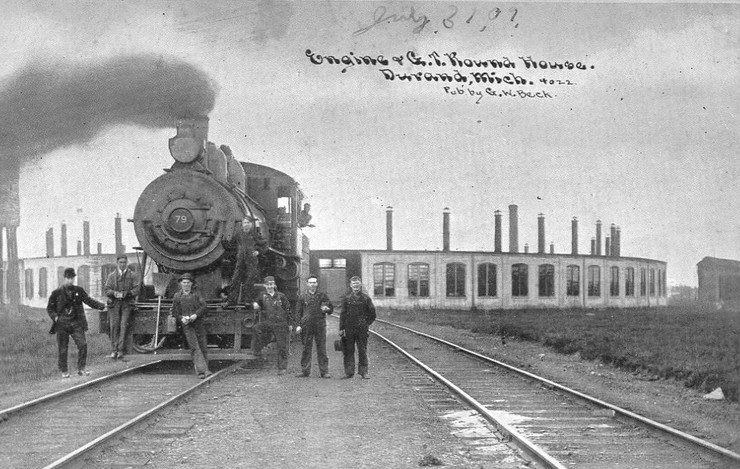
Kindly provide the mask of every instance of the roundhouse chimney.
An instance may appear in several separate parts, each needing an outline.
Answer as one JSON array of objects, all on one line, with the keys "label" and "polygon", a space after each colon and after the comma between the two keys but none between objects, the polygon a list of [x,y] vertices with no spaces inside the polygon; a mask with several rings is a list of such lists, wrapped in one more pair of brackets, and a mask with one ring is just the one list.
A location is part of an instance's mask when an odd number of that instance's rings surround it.
[{"label": "roundhouse chimney", "polygon": [[610,236],[611,242],[610,249],[607,249],[606,255],[611,256],[616,256],[616,244],[617,240],[616,233],[616,226],[613,222],[610,226]]},{"label": "roundhouse chimney", "polygon": [[595,255],[601,255],[601,243],[602,239],[601,234],[602,224],[601,220],[597,220],[596,225],[596,236]]},{"label": "roundhouse chimney", "polygon": [[618,225],[616,228],[616,249],[615,256],[620,257],[621,255],[621,229]]},{"label": "roundhouse chimney", "polygon": [[555,254],[555,247],[554,242],[551,242],[550,247],[550,254]]},{"label": "roundhouse chimney", "polygon": [[591,246],[590,253],[591,255],[595,255],[596,249],[596,239],[592,237],[591,240]]},{"label": "roundhouse chimney", "polygon": [[502,214],[500,210],[496,210],[494,213],[495,221],[494,246],[494,252],[498,253],[502,253]]},{"label": "roundhouse chimney", "polygon": [[572,229],[572,254],[577,256],[578,252],[578,219],[574,216],[572,219],[571,227]]},{"label": "roundhouse chimney", "polygon": [[97,254],[102,254],[102,244],[103,243],[99,242],[97,244]]},{"label": "roundhouse chimney", "polygon": [[609,236],[606,236],[605,239],[605,256],[611,256],[611,248],[612,250],[611,240]]},{"label": "roundhouse chimney", "polygon": [[545,254],[545,247],[546,243],[545,238],[545,219],[544,214],[540,213],[538,215],[538,254]]},{"label": "roundhouse chimney", "polygon": [[509,206],[509,252],[514,253],[518,253],[518,206],[513,204]]},{"label": "roundhouse chimney", "polygon": [[393,209],[390,205],[386,210],[386,238],[387,244],[386,251],[393,251]]},{"label": "roundhouse chimney", "polygon": [[443,251],[447,252],[450,251],[450,210],[447,206],[443,210]]},{"label": "roundhouse chimney", "polygon": [[46,258],[50,258],[54,257],[54,242],[53,227],[50,227],[46,232]]},{"label": "roundhouse chimney", "polygon": [[91,254],[90,249],[90,222],[86,220],[83,223],[83,254],[87,256]]},{"label": "roundhouse chimney", "polygon": [[77,240],[77,255],[80,256],[82,255],[82,240]]},{"label": "roundhouse chimney", "polygon": [[529,244],[527,243],[525,243],[524,248],[524,253],[529,253]]},{"label": "roundhouse chimney", "polygon": [[122,232],[121,217],[120,213],[116,213],[115,222],[115,252],[118,256],[118,254],[123,254],[125,249],[122,244]]},{"label": "roundhouse chimney", "polygon": [[67,256],[67,226],[65,222],[63,220],[61,227],[61,234],[60,255],[63,257]]}]

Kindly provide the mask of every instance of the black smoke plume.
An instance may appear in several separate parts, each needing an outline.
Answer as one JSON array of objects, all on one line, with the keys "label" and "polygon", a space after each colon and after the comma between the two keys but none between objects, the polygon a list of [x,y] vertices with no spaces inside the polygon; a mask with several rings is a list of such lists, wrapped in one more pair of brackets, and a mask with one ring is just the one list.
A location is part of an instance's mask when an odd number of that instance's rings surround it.
[{"label": "black smoke plume", "polygon": [[178,117],[207,115],[213,108],[215,100],[214,85],[205,72],[181,60],[157,55],[136,55],[115,58],[102,62],[82,64],[58,63],[31,63],[4,81],[0,88],[0,171],[4,173],[15,172],[25,160],[64,147],[88,142],[108,127],[118,124],[130,124],[153,128],[174,127]]}]

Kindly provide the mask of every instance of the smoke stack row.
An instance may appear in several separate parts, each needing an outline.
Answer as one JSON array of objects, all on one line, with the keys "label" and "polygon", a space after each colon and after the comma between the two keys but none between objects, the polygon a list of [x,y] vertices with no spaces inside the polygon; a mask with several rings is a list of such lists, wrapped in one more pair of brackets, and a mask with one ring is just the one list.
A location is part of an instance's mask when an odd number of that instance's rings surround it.
[{"label": "smoke stack row", "polygon": [[387,251],[393,251],[392,228],[392,222],[393,210],[391,206],[389,206],[386,211],[386,225]]}]

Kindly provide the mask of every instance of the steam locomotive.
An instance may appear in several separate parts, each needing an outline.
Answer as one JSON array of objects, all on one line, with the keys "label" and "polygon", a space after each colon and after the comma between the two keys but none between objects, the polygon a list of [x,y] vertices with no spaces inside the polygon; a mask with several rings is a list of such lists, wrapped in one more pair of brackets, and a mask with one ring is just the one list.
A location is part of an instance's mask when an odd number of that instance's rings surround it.
[{"label": "steam locomotive", "polygon": [[[194,275],[196,286],[207,302],[209,309],[205,324],[208,336],[209,351],[214,357],[241,359],[250,357],[253,331],[257,318],[251,308],[252,299],[265,275],[274,275],[279,290],[294,302],[308,274],[308,240],[301,231],[310,219],[308,203],[302,207],[303,195],[297,182],[287,174],[266,166],[237,161],[227,146],[218,147],[208,140],[208,117],[178,119],[176,136],[169,140],[169,151],[176,162],[144,189],[136,205],[132,222],[143,253],[141,267],[142,287],[127,339],[127,352],[155,352],[169,359],[190,358],[180,334],[173,334],[166,327],[172,297],[177,290],[177,275],[188,272]],[[250,247],[245,253],[240,246],[245,244]]]}]

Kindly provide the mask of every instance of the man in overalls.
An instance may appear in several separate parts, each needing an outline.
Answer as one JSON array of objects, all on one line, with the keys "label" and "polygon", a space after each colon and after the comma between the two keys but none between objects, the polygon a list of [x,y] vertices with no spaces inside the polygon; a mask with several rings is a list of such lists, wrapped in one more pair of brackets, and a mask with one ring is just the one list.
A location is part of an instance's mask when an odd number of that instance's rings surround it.
[{"label": "man in overalls", "polygon": [[289,301],[285,294],[277,291],[274,277],[268,275],[264,280],[266,292],[260,293],[253,304],[254,309],[259,312],[260,319],[255,329],[257,337],[254,353],[256,358],[261,359],[263,347],[269,343],[270,334],[274,334],[277,346],[277,363],[278,375],[284,375],[287,368],[289,340],[290,331],[294,324]]}]

